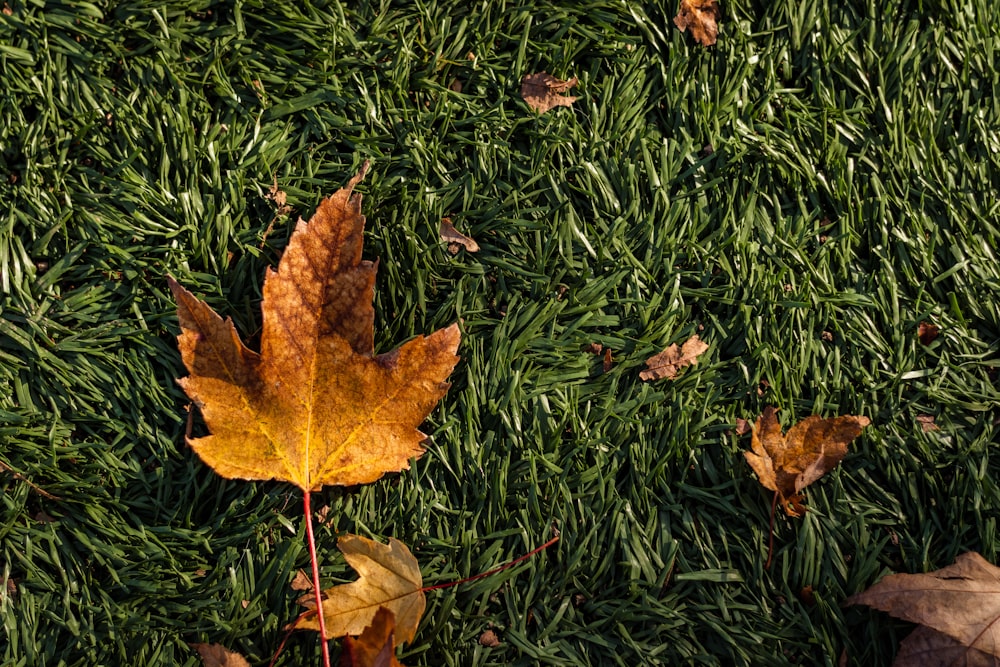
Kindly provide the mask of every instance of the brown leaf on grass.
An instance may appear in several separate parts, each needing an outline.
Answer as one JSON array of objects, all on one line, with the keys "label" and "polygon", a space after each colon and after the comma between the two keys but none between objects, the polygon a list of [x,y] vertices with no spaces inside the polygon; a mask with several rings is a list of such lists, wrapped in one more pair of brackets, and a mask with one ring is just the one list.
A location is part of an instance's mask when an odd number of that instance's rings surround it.
[{"label": "brown leaf on grass", "polygon": [[196,643],[191,645],[199,654],[203,662],[204,667],[250,667],[248,662],[239,654],[229,650],[220,644]]},{"label": "brown leaf on grass", "polygon": [[[425,606],[425,599],[422,589],[422,578],[417,561],[403,543],[391,537],[388,546],[359,536],[347,534],[339,538],[337,544],[349,565],[358,573],[360,578],[354,582],[333,587],[324,591],[326,598],[322,604],[327,636],[332,638],[347,635],[360,635],[372,621],[380,607],[384,607],[393,613],[396,623],[395,645],[412,641]],[[319,630],[318,617],[314,609],[299,617],[293,624],[293,628]]]},{"label": "brown leaf on grass", "polygon": [[752,431],[752,427],[749,421],[741,418],[737,417],[735,421],[735,431],[738,436],[742,436]]},{"label": "brown leaf on grass", "polygon": [[676,26],[683,32],[690,28],[692,35],[696,41],[706,47],[716,44],[718,31],[717,22],[721,16],[721,12],[715,0],[681,0],[677,14],[673,20]]},{"label": "brown leaf on grass", "polygon": [[545,72],[541,72],[527,75],[522,80],[521,94],[526,103],[540,114],[542,114],[555,107],[562,106],[569,106],[578,99],[577,97],[562,95],[579,82],[575,76],[569,80],[561,80]]},{"label": "brown leaf on grass", "polygon": [[1000,570],[977,553],[971,552],[960,555],[952,565],[930,573],[889,575],[868,589],[847,599],[845,605],[863,604],[887,612],[891,615],[924,626],[919,628],[904,641],[894,665],[953,665],[994,666],[1000,663]]},{"label": "brown leaf on grass", "polygon": [[341,656],[341,667],[403,667],[396,657],[394,637],[395,621],[393,613],[385,607],[380,607],[375,614],[371,624],[367,626],[357,639],[347,636],[344,641],[344,647]]},{"label": "brown leaf on grass", "polygon": [[698,356],[708,349],[708,345],[700,340],[697,335],[692,335],[680,348],[675,342],[662,352],[646,360],[647,369],[640,372],[640,378],[646,381],[666,378],[671,379],[675,378],[679,370],[687,366],[696,364]]},{"label": "brown leaf on grass", "polygon": [[782,506],[789,516],[802,516],[806,511],[800,491],[831,470],[846,456],[848,444],[860,434],[862,429],[871,422],[867,417],[849,415],[826,419],[813,415],[795,425],[783,436],[774,407],[768,406],[758,418],[752,430],[752,451],[743,452],[749,464],[757,474],[762,485],[778,494]]},{"label": "brown leaf on grass", "polygon": [[920,425],[923,432],[931,432],[940,430],[935,422],[935,418],[933,415],[925,414],[918,414],[916,420]]},{"label": "brown leaf on grass", "polygon": [[612,350],[609,348],[605,348],[603,356],[602,365],[602,369],[603,373],[607,373],[612,370],[613,366]]},{"label": "brown leaf on grass", "polygon": [[460,247],[464,247],[469,252],[478,252],[480,248],[477,242],[470,237],[464,235],[455,228],[450,218],[445,217],[441,219],[439,233],[442,240],[448,243],[448,249],[451,254],[457,254]]},{"label": "brown leaf on grass", "polygon": [[480,645],[489,648],[494,648],[500,645],[500,641],[495,631],[491,629],[486,629],[480,636],[478,641]]},{"label": "brown leaf on grass", "polygon": [[307,573],[300,569],[297,573],[290,585],[291,589],[297,591],[310,591],[313,589],[313,585],[312,581]]},{"label": "brown leaf on grass", "polygon": [[604,349],[602,344],[594,342],[595,343],[589,343],[584,349],[592,354],[597,355],[601,355]]},{"label": "brown leaf on grass", "polygon": [[351,192],[365,175],[367,165],[346,186],[322,202],[310,222],[299,221],[276,271],[268,270],[263,289],[261,353],[253,352],[243,345],[231,320],[224,320],[170,277],[168,282],[178,303],[179,349],[190,375],[178,382],[199,408],[212,435],[187,440],[198,455],[221,476],[229,478],[288,481],[308,492],[330,485],[353,485],[372,482],[387,473],[408,468],[410,459],[422,455],[425,436],[417,428],[446,391],[460,337],[457,325],[411,340],[395,350],[378,356],[374,355],[374,285],[377,263],[361,260],[364,222],[360,196]]},{"label": "brown leaf on grass", "polygon": [[918,338],[922,345],[927,346],[931,344],[937,337],[939,333],[939,327],[934,324],[921,321],[918,326]]}]

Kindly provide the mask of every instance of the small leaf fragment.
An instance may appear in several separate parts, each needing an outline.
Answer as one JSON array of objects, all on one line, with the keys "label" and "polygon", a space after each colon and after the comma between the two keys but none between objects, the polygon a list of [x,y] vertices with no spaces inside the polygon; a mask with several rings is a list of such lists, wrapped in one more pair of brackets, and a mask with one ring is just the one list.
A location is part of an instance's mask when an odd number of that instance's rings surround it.
[{"label": "small leaf fragment", "polygon": [[679,370],[687,366],[697,364],[697,357],[707,350],[709,346],[696,335],[692,335],[680,348],[675,342],[663,351],[646,360],[647,369],[640,372],[640,378],[645,381],[661,379],[674,379]]},{"label": "small leaf fragment", "polygon": [[936,425],[934,416],[927,414],[918,414],[916,420],[920,425],[923,432],[928,432],[937,431],[941,429]]},{"label": "small leaf fragment", "polygon": [[[392,537],[387,545],[356,535],[348,534],[339,538],[337,544],[349,565],[360,575],[358,581],[333,587],[324,591],[326,598],[322,604],[327,636],[331,638],[348,635],[360,635],[371,622],[380,607],[384,607],[393,613],[396,620],[395,641],[398,645],[412,640],[425,607],[425,599],[422,589],[422,578],[418,563],[406,546]],[[302,615],[292,626],[297,629],[319,630],[318,618],[314,610]]]},{"label": "small leaf fragment", "polygon": [[774,406],[767,406],[757,420],[752,430],[752,451],[744,452],[747,461],[764,487],[777,492],[782,505],[789,516],[802,516],[806,511],[800,491],[834,468],[847,455],[847,447],[871,421],[867,417],[849,415],[828,419],[813,415],[795,425],[783,436]]},{"label": "small leaf fragment", "polygon": [[925,574],[901,574],[889,575],[868,589],[846,599],[845,605],[863,604],[886,612],[893,616],[922,625],[901,644],[900,656],[919,656],[921,661],[897,664],[945,665],[950,664],[973,665],[996,665],[1000,658],[1000,569],[988,562],[978,553],[970,552],[959,555],[953,565]]},{"label": "small leaf fragment", "polygon": [[394,637],[395,619],[393,613],[385,607],[380,607],[376,613],[370,625],[366,627],[357,640],[348,635],[344,641],[344,649],[341,656],[341,667],[403,667],[396,657]]},{"label": "small leaf fragment", "polygon": [[191,645],[199,654],[202,660],[204,667],[250,667],[248,662],[239,654],[229,650],[220,644],[196,643]]},{"label": "small leaf fragment", "polygon": [[922,345],[928,346],[939,336],[939,327],[932,323],[921,321],[918,326],[918,338]]},{"label": "small leaf fragment", "polygon": [[455,228],[450,218],[446,217],[441,219],[439,233],[442,240],[448,243],[448,249],[451,254],[457,254],[460,247],[464,247],[469,252],[478,252],[480,248],[477,242],[473,239],[461,233]]},{"label": "small leaf fragment", "polygon": [[683,32],[690,28],[692,35],[696,41],[706,47],[716,44],[718,31],[717,22],[722,14],[715,0],[681,0],[677,14],[673,20],[676,26]]},{"label": "small leaf fragment", "polygon": [[543,72],[527,75],[522,80],[521,94],[526,103],[540,114],[544,114],[551,109],[560,106],[569,106],[579,98],[562,94],[578,84],[578,80],[575,76],[569,80],[561,80],[543,71]]},{"label": "small leaf fragment", "polygon": [[296,575],[290,585],[291,589],[297,591],[309,591],[313,589],[313,585],[312,581],[305,571],[301,570],[297,571]]}]

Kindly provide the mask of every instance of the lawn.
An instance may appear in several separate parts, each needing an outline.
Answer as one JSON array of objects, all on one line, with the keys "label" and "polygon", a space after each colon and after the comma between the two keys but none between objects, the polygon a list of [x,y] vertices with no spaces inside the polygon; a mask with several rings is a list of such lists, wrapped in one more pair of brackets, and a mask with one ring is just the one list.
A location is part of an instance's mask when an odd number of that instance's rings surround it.
[{"label": "lawn", "polygon": [[[264,269],[276,265],[295,223],[371,160],[364,183],[365,258],[380,260],[375,299],[377,352],[460,320],[464,333],[451,389],[426,422],[427,452],[407,471],[360,488],[328,487],[312,500],[325,511],[318,535],[324,585],[354,580],[335,543],[345,531],[410,545],[430,586],[490,570],[559,535],[559,543],[503,573],[428,594],[428,607],[414,641],[399,653],[405,665],[838,665],[888,665],[911,625],[841,602],[889,573],[933,571],[972,550],[997,563],[1000,490],[1000,12],[988,0],[724,1],[718,43],[706,49],[673,25],[675,2],[392,1],[64,2],[5,0],[0,17],[0,548],[0,662],[10,666],[201,665],[190,643],[219,642],[266,666],[300,609],[289,583],[309,563],[299,491],[287,484],[223,480],[184,444],[188,401],[173,379],[184,376],[168,273],[223,314],[256,346]],[[744,460],[750,436],[736,434],[737,419],[753,420],[771,404],[786,428],[807,416],[865,415],[872,420],[838,468],[808,488],[804,518],[775,514],[773,563],[766,569],[771,498]],[[574,104],[537,115],[519,96],[522,77],[540,71],[578,80]],[[645,358],[696,333],[711,347],[674,380],[641,381]],[[316,633],[293,633],[277,665],[320,665]],[[451,254],[437,233],[443,216],[479,242],[480,251]],[[921,321],[940,329],[926,346],[917,335]],[[607,373],[592,343],[613,351]],[[488,629],[500,639],[493,648],[478,641]],[[287,194],[287,210],[272,199],[273,187]]]}]

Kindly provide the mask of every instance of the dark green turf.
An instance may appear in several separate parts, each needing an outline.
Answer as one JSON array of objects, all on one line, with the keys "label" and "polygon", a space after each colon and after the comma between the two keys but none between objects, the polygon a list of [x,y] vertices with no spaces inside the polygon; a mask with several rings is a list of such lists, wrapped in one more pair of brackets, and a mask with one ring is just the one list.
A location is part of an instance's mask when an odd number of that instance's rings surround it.
[{"label": "dark green turf", "polygon": [[[355,578],[334,547],[339,531],[401,539],[412,547],[430,584],[484,572],[561,533],[561,542],[522,565],[464,586],[433,592],[417,638],[401,655],[406,665],[835,665],[845,649],[852,665],[887,665],[909,627],[866,609],[840,609],[841,600],[889,573],[934,570],[968,549],[997,562],[1000,294],[1000,18],[993,2],[931,0],[725,2],[718,46],[704,49],[673,27],[674,4],[627,2],[249,2],[99,3],[7,0],[0,22],[0,455],[2,571],[0,661],[7,665],[197,665],[190,642],[219,641],[266,665],[297,609],[288,582],[307,563],[299,494],[288,486],[223,481],[183,445],[185,408],[168,272],[228,316],[254,341],[263,270],[277,261],[294,223],[371,159],[365,193],[366,256],[381,259],[376,298],[378,350],[461,319],[465,331],[453,387],[426,424],[434,439],[413,470],[362,489],[329,489],[313,501],[330,509],[319,537],[325,584]],[[804,519],[776,518],[775,562],[765,571],[770,500],[742,458],[749,443],[732,432],[737,418],[751,419],[773,404],[786,426],[808,415],[864,414],[873,420],[839,468],[809,488]],[[538,117],[518,96],[522,75],[542,70],[579,81],[576,104]],[[711,349],[675,381],[641,382],[645,358],[698,332]],[[479,241],[481,252],[451,255],[436,236],[443,215]],[[278,664],[320,664],[315,633],[294,635]],[[920,321],[936,322],[942,333],[927,347],[916,339]],[[615,366],[604,375],[590,342],[611,347]],[[265,197],[274,182],[289,195],[286,215]],[[941,430],[924,433],[915,419],[932,414]],[[495,649],[477,643],[488,627],[501,638]]]}]

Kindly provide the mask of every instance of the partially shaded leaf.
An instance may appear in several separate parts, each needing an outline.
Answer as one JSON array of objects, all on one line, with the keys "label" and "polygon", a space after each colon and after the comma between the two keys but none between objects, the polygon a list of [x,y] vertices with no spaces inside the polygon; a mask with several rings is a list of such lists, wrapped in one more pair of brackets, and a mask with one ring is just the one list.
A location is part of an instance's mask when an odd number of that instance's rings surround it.
[{"label": "partially shaded leaf", "polygon": [[480,248],[477,242],[473,239],[459,232],[454,226],[450,218],[445,217],[441,219],[439,233],[442,240],[448,243],[449,252],[456,255],[460,247],[464,247],[469,252],[478,252]]},{"label": "partially shaded leaf", "polygon": [[806,510],[799,492],[835,467],[846,455],[848,445],[871,421],[865,416],[844,416],[826,419],[813,415],[796,424],[783,436],[774,407],[768,406],[758,418],[752,430],[752,451],[744,452],[747,461],[756,473],[762,485],[778,494],[782,505],[789,516],[802,516]]},{"label": "partially shaded leaf", "polygon": [[347,636],[344,641],[344,647],[341,657],[341,667],[403,667],[396,657],[394,636],[395,620],[393,613],[385,607],[380,607],[371,622],[357,639]]},{"label": "partially shaded leaf", "polygon": [[887,612],[893,616],[924,626],[953,640],[949,642],[928,632],[921,632],[903,653],[911,665],[1000,665],[1000,570],[974,551],[959,556],[953,565],[925,574],[903,574],[889,575],[868,589],[847,599],[846,605],[862,604]]},{"label": "partially shaded leaf", "polygon": [[240,655],[219,644],[197,643],[191,645],[199,654],[202,660],[204,667],[249,667],[249,663]]},{"label": "partially shaded leaf", "polygon": [[[391,537],[388,546],[360,536],[347,534],[338,539],[337,546],[344,554],[346,561],[359,575],[358,581],[333,587],[324,591],[326,597],[322,605],[327,634],[330,638],[348,635],[360,635],[372,621],[378,609],[383,606],[393,613],[396,620],[396,644],[412,641],[425,606],[425,599],[422,589],[422,578],[417,561],[403,543]],[[293,624],[295,628],[319,630],[319,623],[315,610],[302,616]]]}]

